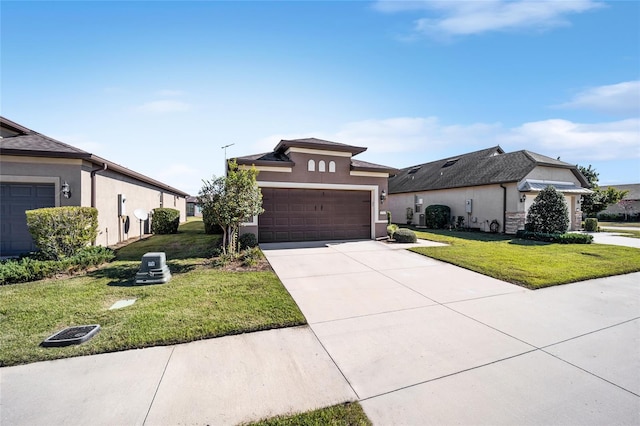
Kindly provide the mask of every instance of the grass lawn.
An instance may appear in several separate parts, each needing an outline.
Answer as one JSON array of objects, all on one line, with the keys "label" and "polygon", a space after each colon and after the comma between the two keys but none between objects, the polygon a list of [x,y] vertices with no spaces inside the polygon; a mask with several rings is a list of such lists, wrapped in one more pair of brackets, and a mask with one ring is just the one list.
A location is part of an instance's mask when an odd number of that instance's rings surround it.
[{"label": "grass lawn", "polygon": [[628,230],[612,229],[608,229],[605,227],[601,227],[602,232],[609,232],[617,234],[617,235],[632,238],[640,238],[640,231],[636,230]]},{"label": "grass lawn", "polygon": [[635,227],[640,228],[640,222],[599,222],[598,224],[599,226],[604,228],[609,227]]},{"label": "grass lawn", "polygon": [[[305,324],[306,320],[293,300],[272,271],[233,272],[212,268],[207,260],[218,237],[204,234],[202,221],[195,221],[182,225],[178,234],[154,236],[119,249],[116,261],[86,275],[69,278],[48,280],[0,287],[0,367],[44,360],[179,343],[231,334]],[[165,251],[173,278],[166,284],[140,286],[131,285],[142,256],[147,251]],[[42,340],[65,327],[85,324],[101,324],[101,330],[96,337],[83,344],[59,348],[44,348],[39,346]],[[117,300],[137,298],[135,305],[116,310],[108,309]]]},{"label": "grass lawn", "polygon": [[372,424],[365,414],[360,404],[356,402],[345,404],[337,405],[305,413],[289,416],[282,416],[260,421],[255,423],[251,423],[251,425],[264,426],[322,426],[326,425],[339,426],[367,426]]},{"label": "grass lawn", "polygon": [[552,244],[518,239],[509,236],[481,233],[432,230],[428,232],[417,232],[418,238],[447,243],[446,247],[425,247],[410,249],[415,252],[508,282],[534,289],[561,284],[640,271],[640,250],[634,248],[600,244],[579,245]]}]

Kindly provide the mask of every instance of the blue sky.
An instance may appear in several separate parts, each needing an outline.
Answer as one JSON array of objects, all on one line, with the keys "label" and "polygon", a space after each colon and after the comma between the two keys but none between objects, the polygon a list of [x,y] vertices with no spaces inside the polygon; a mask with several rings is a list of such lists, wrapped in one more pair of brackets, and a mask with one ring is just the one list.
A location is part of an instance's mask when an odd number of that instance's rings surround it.
[{"label": "blue sky", "polygon": [[1,2],[1,114],[9,119],[196,195],[203,180],[223,173],[224,145],[231,144],[227,156],[240,156],[270,151],[281,138],[316,137],[370,148],[357,158],[400,168],[497,145],[508,151],[525,149],[576,164],[591,165],[600,173],[600,184],[640,183],[640,2],[632,1],[490,1],[344,2],[206,2],[10,2]]}]

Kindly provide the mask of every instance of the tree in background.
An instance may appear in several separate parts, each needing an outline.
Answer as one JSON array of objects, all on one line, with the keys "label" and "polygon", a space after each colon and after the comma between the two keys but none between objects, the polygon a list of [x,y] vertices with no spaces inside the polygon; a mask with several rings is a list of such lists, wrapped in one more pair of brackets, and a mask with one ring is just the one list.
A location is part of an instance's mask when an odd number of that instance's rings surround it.
[{"label": "tree in background", "polygon": [[262,205],[262,195],[256,180],[258,172],[254,167],[247,170],[241,170],[235,161],[230,161],[227,176],[219,177],[214,176],[211,181],[203,180],[203,186],[199,192],[198,203],[202,208],[203,217],[206,216],[221,227],[223,232],[223,253],[233,255],[237,253],[237,235],[240,224],[250,218],[263,212]]},{"label": "tree in background", "polygon": [[569,212],[563,194],[559,192],[552,186],[547,186],[538,194],[528,212],[525,226],[528,231],[553,234],[562,234],[566,232],[569,226]]},{"label": "tree in background", "polygon": [[618,203],[629,191],[621,191],[611,187],[603,189],[598,186],[599,174],[590,165],[586,168],[582,166],[578,165],[578,169],[586,179],[594,193],[583,195],[581,207],[583,214],[587,217],[596,217],[598,213],[604,210],[610,205]]}]

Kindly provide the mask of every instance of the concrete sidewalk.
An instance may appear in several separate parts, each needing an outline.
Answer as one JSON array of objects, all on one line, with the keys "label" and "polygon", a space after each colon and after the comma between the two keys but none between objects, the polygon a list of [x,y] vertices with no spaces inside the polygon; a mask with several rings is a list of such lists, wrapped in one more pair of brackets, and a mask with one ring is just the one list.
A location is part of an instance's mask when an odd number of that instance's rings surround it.
[{"label": "concrete sidewalk", "polygon": [[120,352],[37,363],[0,369],[0,425],[167,425],[190,424],[230,425],[293,412],[305,411],[356,399],[355,395],[309,327],[295,327],[219,338],[178,345]]},{"label": "concrete sidewalk", "polygon": [[349,382],[371,420],[377,424],[640,424],[640,273],[531,291],[403,250],[392,250],[387,244],[370,241],[328,244],[307,248],[262,247],[269,261],[306,316],[313,330]]}]

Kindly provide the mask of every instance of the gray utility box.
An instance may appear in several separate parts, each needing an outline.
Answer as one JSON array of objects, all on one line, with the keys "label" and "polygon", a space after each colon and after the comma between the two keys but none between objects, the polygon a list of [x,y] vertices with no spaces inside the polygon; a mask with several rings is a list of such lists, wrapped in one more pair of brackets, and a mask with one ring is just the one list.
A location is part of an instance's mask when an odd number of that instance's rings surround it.
[{"label": "gray utility box", "polygon": [[168,282],[171,278],[171,274],[166,262],[166,256],[164,252],[151,252],[144,255],[143,254],[141,266],[135,277],[135,284],[159,284]]}]

